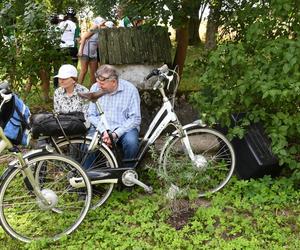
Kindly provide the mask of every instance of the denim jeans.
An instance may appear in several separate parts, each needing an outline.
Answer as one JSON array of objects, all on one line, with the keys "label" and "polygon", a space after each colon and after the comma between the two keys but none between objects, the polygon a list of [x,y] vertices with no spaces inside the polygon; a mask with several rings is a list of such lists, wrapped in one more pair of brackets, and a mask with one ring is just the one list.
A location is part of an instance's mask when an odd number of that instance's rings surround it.
[{"label": "denim jeans", "polygon": [[[123,160],[127,160],[135,158],[138,152],[139,148],[139,134],[138,129],[134,128],[125,133],[118,139],[117,144],[122,150],[122,152]],[[95,157],[96,157],[95,153],[87,157],[86,161],[83,165],[85,169],[90,168]],[[88,135],[92,137],[95,131],[95,127],[91,126],[89,130]],[[132,167],[134,166],[134,162],[130,163],[132,162],[124,164],[124,167]]]},{"label": "denim jeans", "polygon": [[[138,152],[139,148],[139,134],[137,129],[135,128],[130,130],[124,134],[118,139],[117,144],[121,146],[123,154],[123,159],[126,160],[132,159],[135,158]],[[134,163],[126,163],[125,166],[128,167],[133,167]]]}]

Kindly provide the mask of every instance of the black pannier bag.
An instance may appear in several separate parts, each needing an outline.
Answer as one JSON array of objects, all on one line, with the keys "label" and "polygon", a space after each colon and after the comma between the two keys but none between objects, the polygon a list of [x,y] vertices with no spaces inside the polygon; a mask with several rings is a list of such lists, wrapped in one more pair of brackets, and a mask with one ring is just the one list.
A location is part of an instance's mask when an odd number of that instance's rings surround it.
[{"label": "black pannier bag", "polygon": [[88,129],[85,124],[85,118],[82,112],[58,113],[50,113],[41,113],[35,114],[31,116],[31,127],[32,137],[36,139],[41,136],[61,136],[65,135],[69,136],[74,135],[81,135],[86,134]]},{"label": "black pannier bag", "polygon": [[[282,169],[279,165],[279,160],[273,153],[271,149],[271,142],[266,134],[262,123],[251,123],[246,130],[245,136],[241,139],[236,137],[231,141],[235,151],[236,159],[236,165],[235,169],[238,177],[242,179],[259,178],[263,177],[265,175],[271,175],[273,178],[279,175]],[[238,114],[232,114],[231,117],[232,127],[240,121],[245,115],[245,113],[240,113]],[[216,129],[227,135],[228,128],[215,127]]]}]

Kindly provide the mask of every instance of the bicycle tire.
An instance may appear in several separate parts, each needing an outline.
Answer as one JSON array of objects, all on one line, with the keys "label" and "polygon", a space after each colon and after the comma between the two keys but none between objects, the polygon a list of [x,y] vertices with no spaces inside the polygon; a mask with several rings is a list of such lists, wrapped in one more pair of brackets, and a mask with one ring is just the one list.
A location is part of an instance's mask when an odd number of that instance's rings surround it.
[{"label": "bicycle tire", "polygon": [[[45,205],[34,193],[31,185],[19,166],[10,167],[3,176],[3,180],[0,189],[0,221],[3,228],[8,234],[14,238],[25,242],[29,242],[40,239],[57,240],[63,236],[71,233],[78,227],[85,217],[89,209],[92,193],[92,189],[87,175],[77,162],[68,157],[56,154],[51,154],[47,153],[36,153],[27,157],[28,166],[34,169],[36,165],[41,164],[47,168],[47,171],[43,177],[37,184],[47,200],[52,202],[52,206]],[[85,184],[84,188],[78,189],[73,189],[69,181],[69,176],[70,172],[74,176],[82,178]]]},{"label": "bicycle tire", "polygon": [[[91,152],[87,153],[88,146],[91,142],[91,139],[87,138],[70,138],[70,140],[64,140],[57,142],[57,146],[59,147],[63,154],[67,155],[74,159],[87,169],[87,171],[108,168],[117,168],[118,166],[117,162],[113,154],[108,147],[101,144],[98,144],[95,149]],[[110,196],[114,188],[115,184],[111,183],[103,184],[92,184],[93,194],[91,204],[91,209],[95,209],[103,205]],[[86,163],[87,159],[89,159],[89,155],[96,155],[93,160]],[[70,141],[72,146],[69,146],[69,141]]]},{"label": "bicycle tire", "polygon": [[235,155],[233,147],[223,134],[215,130],[207,128],[203,128],[199,126],[186,130],[191,146],[193,152],[196,158],[196,162],[192,162],[188,155],[184,150],[184,146],[181,141],[181,138],[177,135],[171,136],[164,147],[160,158],[161,176],[168,182],[174,185],[176,191],[183,195],[193,192],[197,197],[203,197],[218,191],[226,185],[230,179],[234,171],[235,163]]}]

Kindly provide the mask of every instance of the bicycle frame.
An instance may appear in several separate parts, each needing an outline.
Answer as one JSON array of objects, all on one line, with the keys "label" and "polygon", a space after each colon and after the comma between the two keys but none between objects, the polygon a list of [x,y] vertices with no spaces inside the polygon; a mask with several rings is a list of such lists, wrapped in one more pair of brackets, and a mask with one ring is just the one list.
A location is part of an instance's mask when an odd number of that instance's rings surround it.
[{"label": "bicycle frame", "polygon": [[[27,161],[27,157],[25,159],[21,153],[15,153],[17,160],[13,161],[9,166],[11,167],[15,167],[20,168],[24,177],[27,177],[30,184],[34,193],[44,204],[48,205],[51,203],[50,202],[46,200],[46,198],[42,195],[41,191],[34,178],[32,170],[28,167]],[[12,144],[5,135],[3,131],[2,127],[0,127],[0,140],[1,138],[0,145],[0,153],[6,148],[10,149],[14,146]],[[8,171],[11,171],[7,168],[7,172],[3,173],[2,179]]]},{"label": "bicycle frame", "polygon": [[[182,128],[182,126],[176,114],[170,101],[166,96],[163,88],[159,88],[160,91],[163,97],[163,104],[162,106],[150,124],[141,142],[141,147],[140,147],[137,159],[138,163],[144,156],[148,149],[156,140],[169,125],[172,124],[175,128],[176,131],[178,131],[179,135],[183,137],[185,134]],[[167,114],[164,116],[165,112]]]}]

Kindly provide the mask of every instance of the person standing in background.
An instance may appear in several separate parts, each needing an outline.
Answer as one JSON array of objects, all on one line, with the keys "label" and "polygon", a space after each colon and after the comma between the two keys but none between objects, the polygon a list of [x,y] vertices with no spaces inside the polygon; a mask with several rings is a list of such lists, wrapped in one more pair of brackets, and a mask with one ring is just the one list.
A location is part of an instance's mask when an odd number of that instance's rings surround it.
[{"label": "person standing in background", "polygon": [[[76,13],[73,7],[68,7],[66,11],[66,15],[63,21],[58,24],[58,26],[60,29],[62,33],[61,38],[60,48],[63,49],[68,49],[68,53],[66,53],[70,56],[66,59],[71,58],[71,62],[76,68],[78,63],[78,58],[77,56],[78,52],[78,48],[77,48],[80,35],[80,29],[79,27],[77,18],[75,17]],[[67,63],[67,60],[66,61],[63,63]]]},{"label": "person standing in background", "polygon": [[[64,57],[66,54],[66,58],[63,60],[63,63],[71,63],[76,67],[77,67],[78,61],[77,52],[78,54],[78,45],[80,34],[80,29],[79,27],[77,18],[75,17],[76,13],[76,12],[73,7],[68,7],[66,10],[66,14],[63,20],[58,23],[58,27],[60,30],[62,34],[61,35],[61,39],[60,48]],[[57,88],[58,86],[58,78],[54,78],[54,87]],[[56,74],[57,70],[56,68],[55,72]]]},{"label": "person standing in background", "polygon": [[98,17],[93,20],[92,28],[81,35],[80,46],[78,51],[78,55],[80,58],[80,62],[81,68],[78,80],[78,84],[82,84],[89,67],[90,79],[90,85],[94,84],[96,81],[95,77],[95,73],[98,67],[97,53],[98,49],[98,35],[97,29],[103,28],[106,27],[105,24],[106,20],[102,17]]}]

